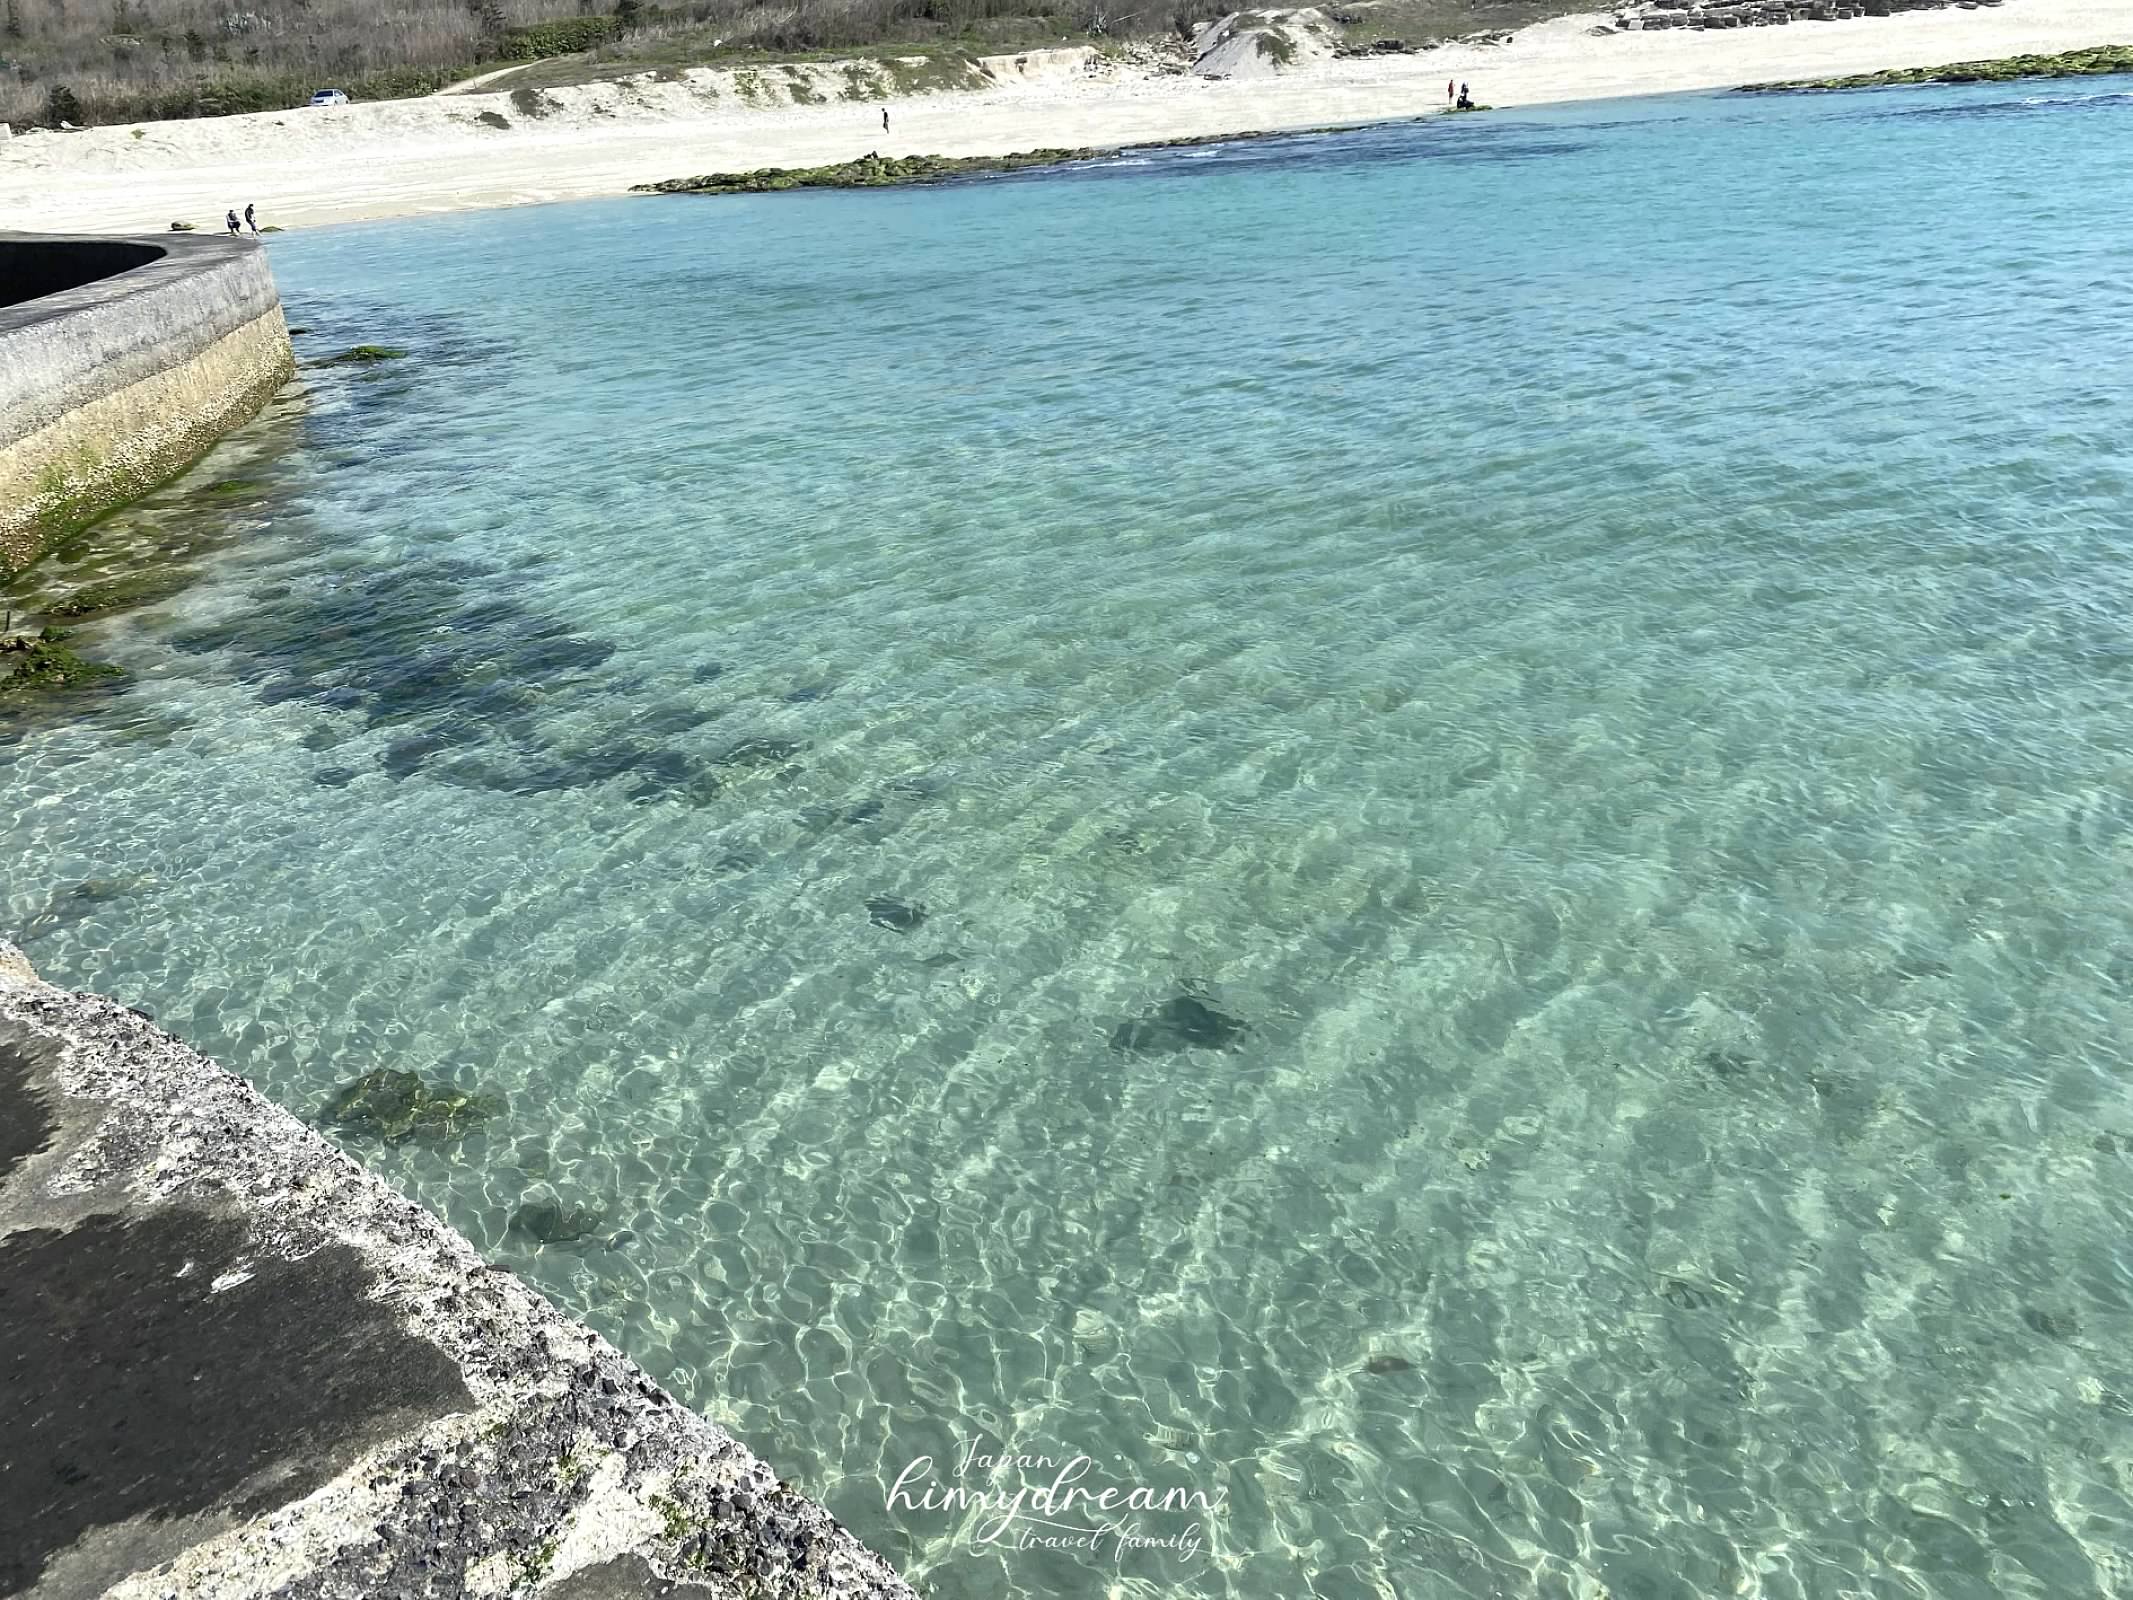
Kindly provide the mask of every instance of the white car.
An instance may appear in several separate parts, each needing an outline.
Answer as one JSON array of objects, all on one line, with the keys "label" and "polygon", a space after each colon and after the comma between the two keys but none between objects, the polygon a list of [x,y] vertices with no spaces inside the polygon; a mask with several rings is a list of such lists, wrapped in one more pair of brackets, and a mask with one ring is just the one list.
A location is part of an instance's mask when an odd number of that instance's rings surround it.
[{"label": "white car", "polygon": [[322,106],[345,105],[349,103],[349,97],[344,90],[337,89],[326,89],[315,92],[310,98],[309,105],[315,107]]}]

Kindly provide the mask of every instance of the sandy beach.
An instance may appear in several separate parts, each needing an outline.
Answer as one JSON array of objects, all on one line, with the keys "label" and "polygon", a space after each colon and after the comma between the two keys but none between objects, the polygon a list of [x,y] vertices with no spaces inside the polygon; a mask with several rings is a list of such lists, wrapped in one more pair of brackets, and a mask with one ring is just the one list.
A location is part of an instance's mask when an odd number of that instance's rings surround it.
[{"label": "sandy beach", "polygon": [[746,104],[764,77],[786,92],[795,75],[761,68],[752,82],[712,68],[544,91],[535,117],[500,91],[19,137],[0,144],[0,224],[29,230],[162,232],[174,219],[215,227],[226,207],[256,203],[262,222],[294,227],[618,194],[639,183],[694,173],[838,162],[867,153],[977,155],[1386,119],[1443,109],[1447,79],[1470,81],[1477,99],[1496,107],[1709,89],[1789,77],[1820,76],[2133,42],[2133,0],[2011,0],[2004,5],[1740,30],[1594,33],[1607,14],[1571,16],[1530,27],[1500,46],[1449,45],[1407,56],[1315,60],[1274,76],[1217,80],[1137,72],[1076,47],[994,60],[998,86],[892,100],[891,133],[882,132],[880,104],[839,99],[834,66],[809,67],[825,104]]}]

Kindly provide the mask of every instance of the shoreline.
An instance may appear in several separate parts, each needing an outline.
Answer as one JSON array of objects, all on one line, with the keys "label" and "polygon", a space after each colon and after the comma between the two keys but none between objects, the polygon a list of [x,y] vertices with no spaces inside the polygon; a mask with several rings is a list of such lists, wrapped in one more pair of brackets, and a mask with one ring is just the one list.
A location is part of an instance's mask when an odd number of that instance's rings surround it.
[{"label": "shoreline", "polygon": [[1412,55],[1326,59],[1270,76],[1207,80],[1154,74],[1106,61],[1087,49],[1060,49],[1012,59],[991,87],[891,98],[892,133],[886,134],[877,100],[762,105],[754,69],[700,69],[550,90],[485,93],[20,136],[0,145],[0,215],[41,231],[161,232],[180,219],[211,228],[229,206],[257,202],[263,223],[292,228],[615,196],[681,174],[829,166],[868,156],[996,157],[1035,148],[1114,147],[1413,118],[1443,109],[1446,80],[1466,81],[1495,110],[1823,78],[2133,42],[2133,0],[2012,0],[1996,8],[1936,10],[1749,29],[1591,32],[1611,15],[1586,13],[1529,26],[1503,45],[1448,44]]}]

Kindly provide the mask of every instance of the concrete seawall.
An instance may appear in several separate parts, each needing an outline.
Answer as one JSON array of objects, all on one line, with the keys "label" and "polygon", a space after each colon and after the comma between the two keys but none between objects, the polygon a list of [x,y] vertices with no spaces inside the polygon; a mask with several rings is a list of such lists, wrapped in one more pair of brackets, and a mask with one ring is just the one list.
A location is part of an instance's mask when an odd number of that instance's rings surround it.
[{"label": "concrete seawall", "polygon": [[718,1427],[677,1403],[634,1364],[250,1087],[117,1003],[40,984],[12,945],[0,944],[0,1538],[0,1596],[193,1600],[504,1595],[590,1600],[667,1595],[702,1600],[916,1600],[884,1563]]},{"label": "concrete seawall", "polygon": [[22,569],[84,524],[184,469],[228,430],[249,419],[294,372],[293,356],[266,254],[254,240],[176,235],[121,240],[0,233],[0,575]]}]

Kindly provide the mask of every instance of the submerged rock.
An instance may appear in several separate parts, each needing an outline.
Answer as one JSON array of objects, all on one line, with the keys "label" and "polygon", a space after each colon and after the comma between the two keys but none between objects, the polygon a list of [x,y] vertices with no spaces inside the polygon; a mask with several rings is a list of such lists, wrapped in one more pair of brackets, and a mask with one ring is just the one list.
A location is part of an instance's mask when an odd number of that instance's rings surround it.
[{"label": "submerged rock", "polygon": [[577,1242],[597,1234],[606,1220],[603,1212],[581,1207],[567,1207],[557,1198],[550,1196],[526,1202],[514,1211],[509,1223],[510,1231],[531,1237],[543,1244],[565,1244]]},{"label": "submerged rock", "polygon": [[1413,1364],[1403,1357],[1392,1354],[1380,1354],[1368,1357],[1363,1369],[1366,1374],[1376,1376],[1392,1375],[1413,1370]]},{"label": "submerged rock", "polygon": [[12,663],[13,670],[0,680],[0,696],[74,689],[115,680],[124,676],[121,668],[85,660],[63,646],[69,632],[48,626],[34,638],[19,635],[0,639],[0,663]]},{"label": "submerged rock", "polygon": [[911,932],[926,922],[928,913],[922,906],[914,905],[893,897],[882,896],[869,899],[866,903],[870,921],[876,925],[900,932]]},{"label": "submerged rock", "polygon": [[320,359],[313,365],[324,367],[347,365],[369,365],[381,362],[406,358],[407,352],[398,348],[370,345],[358,345],[334,356]]},{"label": "submerged rock", "polygon": [[382,769],[395,778],[403,778],[415,772],[432,756],[469,741],[445,727],[438,727],[394,742],[388,746],[381,760]]},{"label": "submerged rock", "polygon": [[1191,995],[1180,995],[1159,1005],[1140,1018],[1120,1025],[1110,1036],[1110,1048],[1125,1053],[1177,1052],[1188,1048],[1231,1049],[1250,1031],[1244,1022],[1221,1013]]},{"label": "submerged rock", "polygon": [[395,1144],[411,1137],[434,1138],[455,1137],[501,1110],[501,1102],[493,1097],[450,1088],[432,1089],[411,1072],[378,1068],[340,1089],[326,1108],[329,1121],[346,1131],[374,1136]]}]

